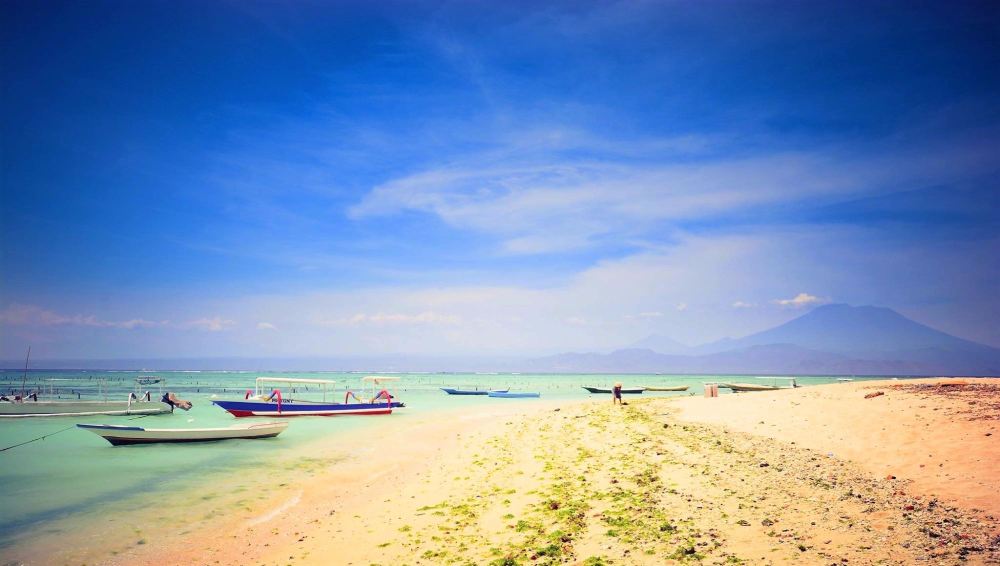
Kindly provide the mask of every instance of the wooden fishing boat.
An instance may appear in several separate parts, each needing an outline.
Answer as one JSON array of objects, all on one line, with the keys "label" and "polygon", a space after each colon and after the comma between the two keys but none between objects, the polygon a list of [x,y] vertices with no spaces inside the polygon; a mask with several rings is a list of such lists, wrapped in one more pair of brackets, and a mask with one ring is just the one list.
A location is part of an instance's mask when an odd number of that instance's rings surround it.
[{"label": "wooden fishing boat", "polygon": [[540,397],[540,393],[536,392],[521,392],[499,391],[489,391],[488,396],[492,398],[536,398]]},{"label": "wooden fishing boat", "polygon": [[158,443],[185,443],[215,441],[233,439],[255,439],[275,437],[287,428],[288,422],[274,422],[239,424],[228,427],[217,428],[157,429],[123,425],[85,424],[77,424],[77,427],[97,434],[115,446]]},{"label": "wooden fishing boat", "polygon": [[[583,386],[583,388],[587,390],[591,393],[598,394],[612,394],[612,388],[603,388],[597,387]],[[622,388],[621,391],[622,394],[642,394],[645,389],[643,388]]]},{"label": "wooden fishing boat", "polygon": [[686,391],[690,386],[674,386],[658,387],[654,387],[646,386],[644,389],[647,391],[667,392],[671,392]]},{"label": "wooden fishing boat", "polygon": [[441,389],[445,392],[450,395],[473,395],[486,396],[490,391],[501,392],[506,392],[510,389],[480,390],[472,390],[452,388],[446,388],[442,387]]},{"label": "wooden fishing boat", "polygon": [[[215,400],[211,402],[237,417],[261,416],[280,417],[305,416],[378,415],[390,415],[393,409],[405,407],[404,403],[396,401],[394,396],[383,385],[400,379],[398,377],[367,376],[362,379],[363,384],[370,386],[372,393],[366,400],[349,390],[345,392],[344,403],[327,400],[328,392],[327,388],[337,382],[331,380],[288,378],[260,377],[256,379],[254,391],[248,390],[243,400]],[[281,390],[275,388],[268,395],[267,391],[269,384],[319,386],[323,395],[323,400],[308,400],[283,397]],[[382,387],[376,394],[376,388]],[[356,402],[349,402],[353,398]]]}]

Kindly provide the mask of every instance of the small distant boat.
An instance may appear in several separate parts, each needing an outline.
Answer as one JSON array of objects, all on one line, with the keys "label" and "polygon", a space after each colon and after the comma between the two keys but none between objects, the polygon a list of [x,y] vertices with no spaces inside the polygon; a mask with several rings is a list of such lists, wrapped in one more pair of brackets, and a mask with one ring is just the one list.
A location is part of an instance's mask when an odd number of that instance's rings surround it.
[{"label": "small distant boat", "polygon": [[[582,387],[591,393],[596,394],[612,394],[612,388],[605,388],[584,386]],[[622,394],[642,394],[646,388],[622,388],[621,391]]]},{"label": "small distant boat", "polygon": [[658,387],[654,387],[646,386],[644,389],[647,391],[667,392],[686,391],[690,386],[680,386]]},{"label": "small distant boat", "polygon": [[498,391],[489,391],[487,396],[497,398],[536,398],[540,397],[540,393],[536,392],[520,392]]},{"label": "small distant boat", "polygon": [[288,422],[275,422],[240,424],[222,428],[157,429],[123,425],[77,424],[77,427],[97,434],[114,446],[159,443],[182,443],[216,441],[231,439],[255,439],[275,437],[287,428]]},{"label": "small distant boat", "polygon": [[450,395],[475,395],[486,396],[490,391],[499,392],[508,392],[509,388],[507,389],[485,390],[466,390],[454,388],[446,388],[442,387],[441,389],[445,392]]}]

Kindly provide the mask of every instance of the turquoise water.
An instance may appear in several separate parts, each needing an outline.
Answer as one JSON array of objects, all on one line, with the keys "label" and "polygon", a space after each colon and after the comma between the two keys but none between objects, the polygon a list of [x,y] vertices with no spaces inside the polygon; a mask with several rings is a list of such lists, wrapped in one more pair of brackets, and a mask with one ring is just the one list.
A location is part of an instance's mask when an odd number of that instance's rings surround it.
[{"label": "turquoise water", "polygon": [[[0,419],[0,449],[46,435],[53,435],[0,453],[0,549],[28,534],[45,531],[60,521],[114,507],[146,504],[158,494],[168,497],[210,477],[215,484],[229,485],[247,472],[295,457],[309,443],[322,438],[364,434],[378,419],[408,420],[458,407],[483,406],[499,403],[532,403],[531,399],[519,400],[448,396],[439,387],[510,387],[511,391],[539,391],[546,400],[576,400],[591,397],[581,386],[610,386],[617,380],[627,386],[690,385],[686,393],[646,392],[645,396],[701,395],[703,381],[753,381],[744,376],[456,374],[396,374],[402,379],[392,391],[408,406],[388,417],[297,418],[283,434],[275,439],[196,444],[113,447],[92,433],[74,428],[77,422],[124,424],[161,428],[229,426],[236,419],[210,402],[212,398],[243,398],[244,391],[252,389],[257,372],[155,372],[166,381],[166,389],[195,404],[192,411],[138,418],[103,416]],[[34,371],[27,374],[27,390],[41,390],[45,398],[124,399],[134,389],[136,377],[149,372]],[[341,399],[348,388],[360,393],[362,373],[277,373],[270,376],[336,380],[331,399]],[[22,376],[17,372],[0,373],[0,392],[20,391]],[[797,378],[800,386],[835,382],[836,376]],[[297,388],[297,396],[320,399],[317,388]],[[291,386],[282,387],[286,397],[293,393]],[[157,396],[156,386],[147,387]]]}]

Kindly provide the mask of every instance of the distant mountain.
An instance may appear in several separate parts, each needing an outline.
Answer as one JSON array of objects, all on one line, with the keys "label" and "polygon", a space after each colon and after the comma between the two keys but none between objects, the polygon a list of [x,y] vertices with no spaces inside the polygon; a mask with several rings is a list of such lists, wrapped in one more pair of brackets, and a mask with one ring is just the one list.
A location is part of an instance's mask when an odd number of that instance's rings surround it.
[{"label": "distant mountain", "polygon": [[657,334],[651,334],[645,338],[631,345],[628,349],[647,349],[662,354],[685,354],[691,351],[690,347],[667,337]]},{"label": "distant mountain", "polygon": [[637,344],[648,347],[618,350],[607,354],[573,353],[534,359],[529,365],[531,371],[588,372],[623,372],[835,374],[887,375],[1000,375],[1000,350],[956,337],[911,320],[888,308],[866,306],[860,307],[839,304],[823,306],[777,327],[738,339],[729,339],[673,353],[657,351],[657,347],[670,348],[670,341],[661,346],[658,337],[651,337]]},{"label": "distant mountain", "polygon": [[702,354],[770,344],[790,344],[811,349],[851,354],[882,352],[916,351],[930,349],[969,352],[983,352],[996,349],[947,334],[911,320],[889,308],[869,306],[854,307],[846,304],[833,304],[819,307],[804,315],[774,328],[734,340],[729,339],[697,348]]}]

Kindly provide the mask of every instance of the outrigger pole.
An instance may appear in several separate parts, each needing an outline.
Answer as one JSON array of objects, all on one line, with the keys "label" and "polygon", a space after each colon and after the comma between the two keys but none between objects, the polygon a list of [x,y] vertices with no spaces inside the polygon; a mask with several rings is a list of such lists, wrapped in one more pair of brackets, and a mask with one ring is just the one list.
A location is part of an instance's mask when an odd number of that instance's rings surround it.
[{"label": "outrigger pole", "polygon": [[22,387],[21,396],[22,402],[25,398],[25,392],[26,382],[26,374],[28,366],[28,360],[30,357],[31,346],[29,346],[26,357],[24,372],[22,378]]}]

